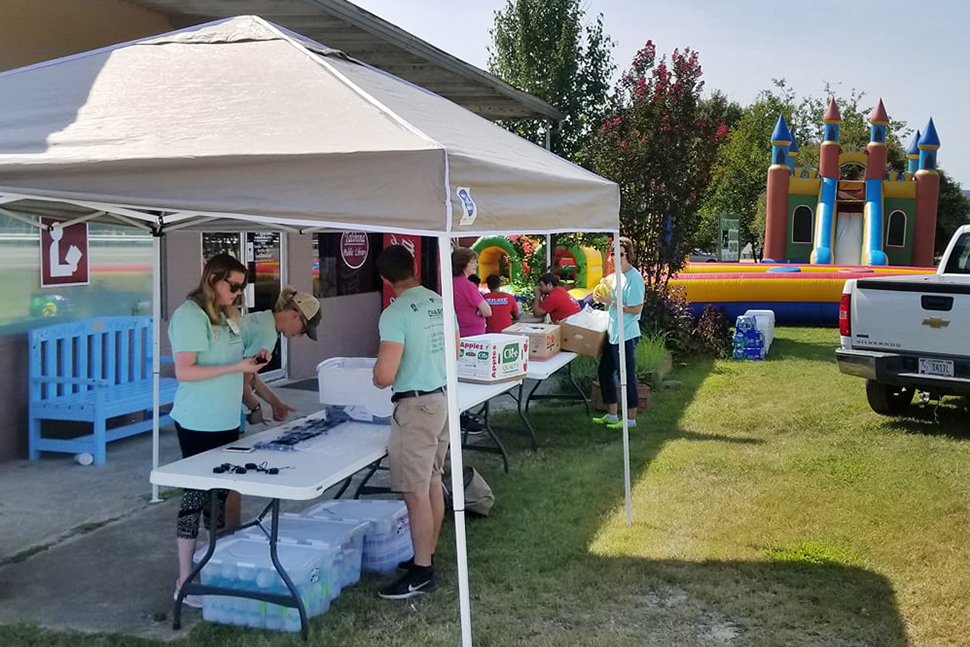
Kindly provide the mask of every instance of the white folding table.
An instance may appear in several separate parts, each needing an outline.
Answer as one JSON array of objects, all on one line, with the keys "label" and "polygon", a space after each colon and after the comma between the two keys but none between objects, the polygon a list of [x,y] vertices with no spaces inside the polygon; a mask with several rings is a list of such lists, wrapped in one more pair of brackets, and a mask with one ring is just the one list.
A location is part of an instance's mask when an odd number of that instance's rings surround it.
[{"label": "white folding table", "polygon": [[[500,384],[512,385],[502,390],[495,389],[489,392],[489,398],[504,394],[508,395],[515,400],[519,417],[530,436],[533,449],[538,450],[538,443],[534,428],[528,417],[528,409],[532,400],[561,400],[582,401],[589,415],[589,400],[572,376],[571,364],[578,356],[577,352],[561,351],[547,360],[529,360],[525,379]],[[542,382],[564,367],[568,370],[568,378],[577,393],[550,393],[536,394],[535,392]],[[506,458],[504,447],[490,424],[486,424],[486,428],[500,449],[504,459]],[[462,389],[466,386],[485,386],[459,383],[459,395],[461,400]],[[534,384],[530,388],[525,385],[526,380],[533,380]],[[489,451],[479,446],[469,446],[473,448]],[[512,386],[518,386],[517,391]]]},{"label": "white folding table", "polygon": [[[258,449],[250,453],[228,452],[224,447],[211,450],[159,467],[151,472],[150,481],[155,485],[210,491],[211,522],[217,519],[217,490],[231,490],[247,495],[270,498],[271,502],[259,517],[245,528],[260,522],[268,512],[272,512],[269,548],[272,561],[292,595],[287,596],[209,586],[196,582],[202,569],[214,553],[218,533],[214,527],[210,529],[208,550],[181,588],[175,604],[173,627],[179,629],[182,599],[189,594],[235,596],[261,600],[299,609],[302,635],[306,640],[308,628],[306,610],[296,588],[278,560],[277,541],[280,500],[310,500],[364,468],[379,462],[386,456],[389,425],[355,422],[343,422],[314,437],[298,442],[292,450]],[[250,446],[275,440],[287,432],[310,431],[323,422],[326,413],[322,411],[251,436],[232,444]],[[248,468],[243,475],[231,469],[218,474],[212,471],[224,463],[236,466],[244,466],[249,463],[280,470],[276,475]]]},{"label": "white folding table", "polygon": [[[467,442],[468,430],[462,430],[462,448],[477,451],[500,454],[503,460],[504,470],[508,473],[508,457],[505,447],[492,428],[489,417],[489,400],[504,393],[509,393],[518,386],[520,390],[524,380],[518,379],[486,384],[463,382],[458,382],[458,402],[460,412],[464,412],[483,404],[484,428],[496,446],[492,447],[479,444],[471,444]],[[523,420],[528,424],[527,420],[523,416]],[[522,415],[521,408],[518,412]]]},{"label": "white folding table", "polygon": [[[529,405],[532,400],[568,400],[583,401],[588,416],[590,412],[589,400],[581,388],[576,382],[571,371],[572,361],[578,357],[577,353],[569,351],[561,351],[549,359],[541,361],[529,360],[526,378],[537,381],[525,397],[524,414],[528,414]],[[568,378],[577,394],[563,393],[545,393],[536,395],[535,392],[542,381],[550,377],[565,366]]]}]

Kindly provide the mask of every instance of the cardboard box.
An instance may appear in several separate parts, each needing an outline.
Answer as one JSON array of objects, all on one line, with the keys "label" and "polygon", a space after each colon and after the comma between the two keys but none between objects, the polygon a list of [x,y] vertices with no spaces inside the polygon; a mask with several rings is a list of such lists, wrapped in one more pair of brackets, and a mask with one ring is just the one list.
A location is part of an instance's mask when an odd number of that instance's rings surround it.
[{"label": "cardboard box", "polygon": [[591,310],[587,309],[560,322],[562,339],[561,349],[593,357],[599,357],[606,337],[606,329],[608,321],[608,313],[604,311]]},{"label": "cardboard box", "polygon": [[518,335],[494,334],[484,334],[462,338],[460,342],[460,355],[457,365],[458,379],[466,382],[489,383],[507,380],[519,379],[525,376],[527,369],[529,346],[528,338]]},{"label": "cardboard box", "polygon": [[560,325],[556,325],[532,323],[516,323],[502,331],[503,334],[520,335],[526,336],[529,341],[529,359],[533,361],[547,360],[557,354],[561,349],[562,338]]}]

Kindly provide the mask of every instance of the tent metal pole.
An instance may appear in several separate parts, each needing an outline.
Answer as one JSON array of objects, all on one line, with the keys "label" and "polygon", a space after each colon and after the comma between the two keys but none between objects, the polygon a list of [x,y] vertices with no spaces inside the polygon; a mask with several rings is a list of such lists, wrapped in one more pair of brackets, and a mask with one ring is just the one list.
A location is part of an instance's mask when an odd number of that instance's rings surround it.
[{"label": "tent metal pole", "polygon": [[444,315],[444,343],[446,353],[447,393],[450,447],[451,487],[454,514],[462,647],[472,647],[472,640],[469,587],[465,525],[463,469],[458,402],[457,356],[459,350],[456,344],[457,326],[455,317],[453,279],[450,271],[451,241],[449,234],[438,234],[439,267]]},{"label": "tent metal pole", "polygon": [[6,209],[0,208],[0,214],[10,218],[27,224],[40,229],[46,228],[46,225],[41,224],[40,217],[26,216],[11,212]]},{"label": "tent metal pole", "polygon": [[152,226],[142,221],[139,221],[123,215],[111,212],[106,212],[107,214],[120,221],[134,228],[140,229],[145,231],[154,232]]},{"label": "tent metal pole", "polygon": [[[153,441],[152,452],[152,470],[157,469],[159,465],[159,449],[160,441],[159,418],[160,383],[160,336],[161,314],[161,238],[162,234],[160,226],[153,234],[152,303],[152,336],[153,410],[152,437]],[[151,502],[156,503],[161,502],[158,485],[153,484]]]},{"label": "tent metal pole", "polygon": [[630,460],[629,429],[627,417],[628,407],[627,383],[629,379],[636,380],[636,375],[628,376],[626,369],[626,349],[624,335],[623,289],[624,281],[620,257],[620,234],[617,230],[614,235],[613,251],[614,255],[614,271],[616,291],[617,326],[619,347],[620,404],[620,409],[618,413],[622,422],[625,499],[627,526],[632,525]]}]

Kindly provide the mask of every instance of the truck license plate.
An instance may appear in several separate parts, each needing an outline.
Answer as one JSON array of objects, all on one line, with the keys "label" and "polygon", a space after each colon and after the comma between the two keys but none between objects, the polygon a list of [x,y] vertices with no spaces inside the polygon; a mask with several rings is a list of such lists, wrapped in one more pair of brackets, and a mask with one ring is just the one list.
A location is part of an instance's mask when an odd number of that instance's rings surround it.
[{"label": "truck license plate", "polygon": [[943,360],[923,358],[919,358],[919,374],[924,375],[940,376],[945,377],[954,377],[954,362],[951,360]]}]

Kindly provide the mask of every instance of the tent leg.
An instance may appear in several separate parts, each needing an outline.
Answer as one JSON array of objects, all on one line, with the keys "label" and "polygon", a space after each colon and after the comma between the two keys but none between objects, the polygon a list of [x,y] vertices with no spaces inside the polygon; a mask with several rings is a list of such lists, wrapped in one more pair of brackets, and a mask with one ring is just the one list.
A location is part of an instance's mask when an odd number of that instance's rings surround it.
[{"label": "tent leg", "polygon": [[615,231],[613,249],[614,257],[614,272],[616,279],[616,292],[617,324],[619,348],[620,402],[620,409],[619,414],[622,421],[625,499],[627,524],[632,526],[631,491],[629,431],[627,416],[628,412],[628,402],[627,385],[629,379],[636,380],[636,376],[627,376],[626,365],[626,346],[623,334],[624,326],[622,269],[620,258],[621,247],[619,239],[621,232]]},{"label": "tent leg", "polygon": [[[451,473],[451,486],[454,514],[462,647],[471,647],[472,643],[470,603],[465,525],[462,447],[459,423],[457,365],[456,361],[446,361]],[[451,242],[449,234],[439,234],[438,239],[439,265],[444,314],[445,350],[448,358],[456,358],[458,353],[456,342],[457,327],[454,311],[454,300],[453,281],[450,269]]]},{"label": "tent leg", "polygon": [[[152,427],[152,470],[157,469],[159,465],[159,447],[160,443],[159,416],[160,384],[160,346],[161,300],[161,233],[157,230],[153,233],[152,306],[152,349],[153,396]],[[153,484],[151,503],[161,502],[158,485]]]}]

